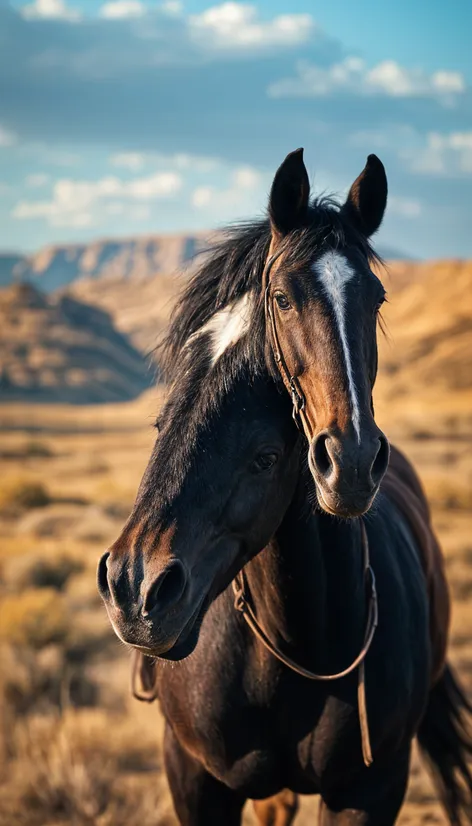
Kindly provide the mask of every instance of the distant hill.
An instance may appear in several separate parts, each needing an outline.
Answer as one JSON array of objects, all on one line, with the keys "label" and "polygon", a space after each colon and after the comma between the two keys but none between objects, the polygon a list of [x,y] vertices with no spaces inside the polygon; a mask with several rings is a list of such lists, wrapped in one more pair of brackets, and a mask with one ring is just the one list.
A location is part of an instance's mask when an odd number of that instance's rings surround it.
[{"label": "distant hill", "polygon": [[[27,256],[16,255],[12,253],[0,254],[0,286],[16,281],[27,281],[35,284],[44,292],[52,292],[84,278],[99,279],[104,278],[142,280],[161,274],[171,275],[186,267],[198,252],[207,246],[217,234],[209,232],[140,236],[132,238],[99,240],[84,244],[72,244],[49,246]],[[379,251],[385,259],[406,259],[404,255],[395,250],[379,248]]]},{"label": "distant hill", "polygon": [[416,263],[396,262],[389,265],[387,273],[381,276],[390,298],[382,312],[386,325],[386,336],[379,335],[379,378],[376,389],[376,409],[401,429],[425,435],[431,432],[472,436],[472,262],[460,260],[444,260]]},{"label": "distant hill", "polygon": [[159,341],[167,325],[172,307],[179,289],[184,279],[177,276],[162,273],[145,278],[108,277],[104,278],[81,278],[59,293],[71,296],[80,301],[99,307],[110,314],[117,329],[129,338],[133,345],[145,355],[151,354]]},{"label": "distant hill", "polygon": [[47,402],[92,403],[127,400],[136,397],[153,382],[154,376],[145,359],[115,327],[109,315],[101,310],[83,303],[69,296],[49,297],[30,284],[17,284],[0,290],[0,399]]},{"label": "distant hill", "polygon": [[144,279],[162,273],[172,273],[184,267],[208,241],[210,233],[157,235],[115,240],[111,239],[99,240],[84,244],[71,244],[45,247],[28,256],[9,254],[0,255],[0,283],[5,284],[19,280],[34,283],[44,292],[51,292],[82,278],[107,278]]},{"label": "distant hill", "polygon": [[26,258],[18,254],[4,252],[6,253],[0,253],[0,287],[9,285],[11,283],[22,276],[23,269]]}]

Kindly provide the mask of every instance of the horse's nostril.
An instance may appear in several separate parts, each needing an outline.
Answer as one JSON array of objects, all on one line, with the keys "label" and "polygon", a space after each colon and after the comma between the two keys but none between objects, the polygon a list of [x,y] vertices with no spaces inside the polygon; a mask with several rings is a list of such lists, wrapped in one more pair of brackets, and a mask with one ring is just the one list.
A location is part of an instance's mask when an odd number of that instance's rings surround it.
[{"label": "horse's nostril", "polygon": [[320,433],[316,440],[313,447],[313,455],[315,466],[318,472],[325,477],[328,476],[332,468],[332,462],[328,450],[327,445],[329,437],[327,433]]},{"label": "horse's nostril", "polygon": [[379,484],[387,469],[389,458],[389,442],[383,434],[379,438],[379,446],[378,451],[371,468],[371,476],[373,481],[376,485]]},{"label": "horse's nostril", "polygon": [[108,581],[108,576],[107,563],[110,553],[106,552],[101,558],[98,565],[97,576],[98,589],[102,597],[105,598],[109,595],[110,591]]},{"label": "horse's nostril", "polygon": [[184,592],[187,581],[186,571],[182,563],[178,560],[173,560],[150,587],[145,597],[143,607],[143,615],[147,616],[154,612],[168,610],[180,600]]}]

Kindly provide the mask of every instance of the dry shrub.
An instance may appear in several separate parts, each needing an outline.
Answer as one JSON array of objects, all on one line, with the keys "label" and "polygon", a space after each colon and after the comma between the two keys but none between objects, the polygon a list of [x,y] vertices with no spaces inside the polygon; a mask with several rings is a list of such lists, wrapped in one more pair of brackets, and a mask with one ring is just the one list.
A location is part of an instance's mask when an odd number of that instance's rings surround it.
[{"label": "dry shrub", "polygon": [[85,504],[85,500],[63,500],[59,503],[58,499],[48,507],[24,513],[17,523],[18,534],[27,534],[40,540],[47,539],[58,539],[66,537],[70,540],[82,542],[89,544],[109,544],[115,537],[122,522],[108,516],[100,506]]},{"label": "dry shrub", "polygon": [[0,696],[3,709],[7,717],[14,717],[34,709],[38,710],[43,706],[49,707],[60,702],[60,686],[58,682],[62,677],[63,662],[62,653],[60,646],[54,645],[48,646],[37,652],[4,644],[0,648]]},{"label": "dry shrub", "polygon": [[51,449],[46,443],[38,441],[33,440],[26,443],[24,447],[23,455],[27,458],[48,458],[54,455],[53,451]]},{"label": "dry shrub", "polygon": [[35,508],[44,507],[51,503],[51,498],[47,489],[42,483],[36,481],[25,479],[14,479],[7,482],[0,491],[0,509],[5,510],[13,509],[20,510],[27,510]]},{"label": "dry shrub", "polygon": [[460,510],[467,511],[472,510],[472,486],[465,484],[463,476],[458,475],[457,483],[443,478],[431,479],[426,479],[426,485],[428,498],[432,507],[445,510]]},{"label": "dry shrub", "polygon": [[98,686],[83,663],[70,663],[69,652],[59,645],[49,645],[37,651],[2,644],[0,648],[0,705],[6,717],[13,720],[28,713],[41,711],[45,712],[59,707],[65,702],[71,702],[76,706],[91,706],[97,704],[99,693]]},{"label": "dry shrub", "polygon": [[0,448],[0,458],[10,460],[19,460],[31,458],[48,458],[55,455],[48,445],[42,442],[31,440],[20,446],[9,448]]},{"label": "dry shrub", "polygon": [[69,663],[80,664],[88,664],[98,657],[101,662],[109,653],[113,656],[121,653],[121,647],[117,642],[116,637],[107,619],[103,604],[95,608],[89,607],[87,611],[81,612],[75,612],[64,646],[65,657]]},{"label": "dry shrub", "polygon": [[[30,718],[16,729],[15,752],[8,783],[1,791],[3,812],[0,816],[0,826],[39,826],[68,823],[77,826],[162,826],[169,823],[169,797],[162,780],[157,757],[157,739],[142,731],[137,735],[136,730],[125,717],[107,715],[100,711],[84,711],[70,710],[62,715]],[[144,783],[127,771],[130,760],[135,772],[146,772]]]},{"label": "dry shrub", "polygon": [[0,606],[0,701],[15,716],[59,706],[66,699],[77,706],[93,706],[99,701],[99,686],[90,673],[89,665],[96,659],[103,663],[109,648],[112,655],[116,654],[115,641],[108,623],[104,621],[101,611],[71,612],[67,595],[50,588],[28,589],[22,593],[5,595]]},{"label": "dry shrub", "polygon": [[84,570],[84,564],[77,559],[64,554],[43,556],[31,553],[12,559],[5,569],[5,575],[8,585],[18,590],[23,590],[29,588],[51,588],[62,591],[72,576]]},{"label": "dry shrub", "polygon": [[13,595],[8,595],[2,600],[0,616],[0,640],[16,646],[38,649],[50,644],[63,642],[67,635],[69,627],[68,614],[62,597],[52,587],[42,589],[28,589],[22,593]]}]

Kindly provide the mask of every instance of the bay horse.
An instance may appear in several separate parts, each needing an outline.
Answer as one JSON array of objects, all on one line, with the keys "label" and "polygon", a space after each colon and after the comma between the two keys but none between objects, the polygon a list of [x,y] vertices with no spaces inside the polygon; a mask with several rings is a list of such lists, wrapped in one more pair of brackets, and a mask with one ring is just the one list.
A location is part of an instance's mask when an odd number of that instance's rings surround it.
[{"label": "bay horse", "polygon": [[[178,303],[164,350],[173,383],[158,422],[158,437],[131,514],[121,534],[99,563],[98,585],[116,634],[127,644],[156,661],[157,692],[166,721],[164,750],[166,770],[177,816],[182,826],[238,826],[245,801],[253,798],[261,824],[290,824],[296,809],[295,793],[321,795],[321,825],[394,824],[405,794],[412,738],[416,735],[434,769],[437,786],[451,823],[472,822],[472,778],[466,763],[472,749],[464,718],[472,710],[430,632],[430,601],[418,536],[382,481],[388,464],[388,445],[373,421],[371,398],[377,362],[375,310],[382,290],[367,266],[374,256],[368,240],[369,226],[357,223],[348,200],[341,210],[327,200],[314,201],[299,214],[300,192],[292,183],[277,204],[278,181],[271,194],[269,218],[233,232],[193,276]],[[319,486],[307,468],[305,439],[292,422],[290,397],[280,390],[280,376],[267,326],[264,275],[276,243],[284,242],[284,267],[313,272],[317,257],[342,249],[368,286],[355,295],[355,311],[346,314],[361,341],[350,364],[340,346],[338,320],[330,307],[319,310],[323,321],[317,345],[316,426],[328,431],[325,447],[336,472],[327,471],[321,508]],[[244,572],[244,589],[254,614],[274,648],[306,671],[333,674],[355,661],[365,641],[367,607],[363,558],[367,538],[379,607],[379,623],[364,660],[372,764],[367,766],[359,733],[358,680],[354,670],[337,681],[311,681],[287,666],[255,635],[235,606],[233,583]],[[377,211],[364,190],[360,200],[367,216]],[[352,406],[350,375],[362,390]],[[447,614],[444,610],[440,639],[447,636]],[[296,207],[296,225],[286,221]],[[346,320],[347,341],[354,337]]]}]

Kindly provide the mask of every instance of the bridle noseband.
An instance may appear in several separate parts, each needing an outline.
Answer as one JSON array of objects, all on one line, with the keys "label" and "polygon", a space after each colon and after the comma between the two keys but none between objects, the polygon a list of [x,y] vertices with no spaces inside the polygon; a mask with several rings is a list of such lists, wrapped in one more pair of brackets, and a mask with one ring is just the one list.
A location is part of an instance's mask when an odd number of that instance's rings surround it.
[{"label": "bridle noseband", "polygon": [[[366,766],[370,766],[373,762],[367,712],[365,686],[365,659],[372,643],[378,623],[378,603],[375,578],[370,562],[368,537],[362,517],[359,521],[361,532],[361,537],[365,591],[367,604],[367,617],[362,649],[347,668],[339,672],[331,674],[317,674],[299,665],[279,649],[272,641],[257,619],[247,587],[246,575],[243,568],[233,581],[232,585],[235,597],[234,608],[240,612],[251,630],[268,651],[281,662],[297,674],[314,681],[332,681],[343,678],[358,668],[358,704],[363,758]],[[280,345],[275,318],[272,294],[270,288],[270,272],[273,265],[283,252],[283,247],[268,258],[263,270],[264,306],[266,328],[269,332],[269,341],[274,359],[285,386],[291,396],[293,408],[292,414],[297,427],[304,432],[309,442],[312,436],[312,430],[306,412],[306,400],[297,377],[291,373]]]}]

